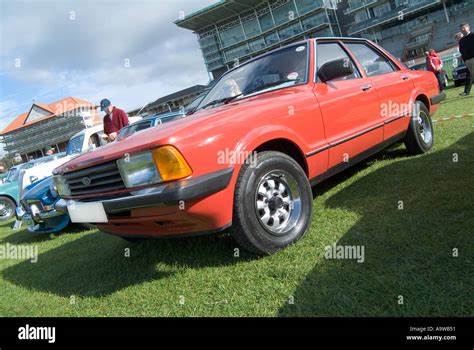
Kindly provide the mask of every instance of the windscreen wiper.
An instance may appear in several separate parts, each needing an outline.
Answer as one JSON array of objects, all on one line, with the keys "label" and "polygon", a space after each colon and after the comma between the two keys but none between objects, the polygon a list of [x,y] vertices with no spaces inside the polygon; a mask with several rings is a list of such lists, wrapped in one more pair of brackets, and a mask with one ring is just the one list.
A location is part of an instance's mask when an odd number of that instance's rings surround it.
[{"label": "windscreen wiper", "polygon": [[285,83],[292,82],[296,84],[297,83],[301,81],[300,79],[293,80],[287,79],[283,80],[281,80],[270,83],[265,84],[253,89],[245,91],[245,95],[248,95],[259,91],[264,89],[272,87],[281,85]]},{"label": "windscreen wiper", "polygon": [[206,107],[212,106],[218,104],[225,104],[229,103],[235,99],[243,95],[242,93],[236,95],[211,101],[199,109],[201,109],[208,108]]}]

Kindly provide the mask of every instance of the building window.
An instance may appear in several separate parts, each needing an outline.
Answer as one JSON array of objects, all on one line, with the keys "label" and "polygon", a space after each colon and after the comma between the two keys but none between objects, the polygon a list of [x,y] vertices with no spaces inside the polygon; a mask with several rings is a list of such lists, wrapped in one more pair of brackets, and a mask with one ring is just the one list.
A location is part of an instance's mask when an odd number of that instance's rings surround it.
[{"label": "building window", "polygon": [[250,51],[255,52],[265,48],[265,43],[264,39],[259,39],[249,42]]},{"label": "building window", "polygon": [[299,23],[295,23],[295,24],[289,26],[285,28],[280,30],[279,33],[281,40],[285,40],[286,39],[294,36],[302,32],[301,27]]},{"label": "building window", "polygon": [[362,11],[356,12],[354,15],[354,19],[356,23],[359,23],[364,21],[368,19],[368,15],[366,11],[364,10]]},{"label": "building window", "polygon": [[224,46],[228,46],[243,40],[245,39],[245,37],[241,26],[239,22],[239,24],[232,27],[224,30],[220,30],[219,34]]},{"label": "building window", "polygon": [[266,14],[259,16],[259,20],[262,31],[265,31],[270,29],[274,27],[274,25],[271,13],[266,13]]},{"label": "building window", "polygon": [[251,37],[260,34],[260,28],[258,22],[256,18],[243,22],[243,23],[244,30],[247,37]]},{"label": "building window", "polygon": [[302,15],[322,6],[323,5],[323,1],[319,0],[295,0],[298,10],[299,14]]},{"label": "building window", "polygon": [[233,60],[240,57],[244,56],[250,53],[250,51],[246,44],[239,46],[225,51],[225,54],[227,61]]},{"label": "building window", "polygon": [[328,22],[327,18],[324,12],[317,14],[307,18],[302,21],[303,26],[305,31],[315,27]]},{"label": "building window", "polygon": [[265,42],[267,45],[271,45],[275,43],[279,42],[279,39],[277,34],[276,33],[272,33],[266,36],[265,37]]},{"label": "building window", "polygon": [[391,8],[389,2],[382,4],[373,8],[374,14],[376,17],[380,17],[387,13],[391,11]]},{"label": "building window", "polygon": [[297,17],[296,10],[294,6],[293,2],[288,2],[288,3],[277,8],[273,10],[274,20],[275,18],[275,24],[278,25],[288,22]]}]

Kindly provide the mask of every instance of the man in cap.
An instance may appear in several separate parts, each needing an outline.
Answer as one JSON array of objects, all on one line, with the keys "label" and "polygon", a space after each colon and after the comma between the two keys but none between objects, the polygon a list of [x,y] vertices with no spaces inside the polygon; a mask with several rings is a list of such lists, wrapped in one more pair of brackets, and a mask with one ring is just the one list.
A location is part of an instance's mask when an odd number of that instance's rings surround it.
[{"label": "man in cap", "polygon": [[114,106],[112,106],[110,100],[106,99],[102,99],[100,103],[100,110],[106,112],[103,121],[104,129],[104,133],[106,136],[108,141],[114,141],[118,133],[121,129],[129,124],[129,120],[127,114],[122,110]]}]

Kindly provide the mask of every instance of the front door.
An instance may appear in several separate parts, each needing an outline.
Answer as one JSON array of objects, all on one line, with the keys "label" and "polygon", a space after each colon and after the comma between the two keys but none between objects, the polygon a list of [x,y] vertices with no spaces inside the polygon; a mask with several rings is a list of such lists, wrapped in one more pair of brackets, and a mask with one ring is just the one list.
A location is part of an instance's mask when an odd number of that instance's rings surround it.
[{"label": "front door", "polygon": [[364,77],[340,43],[338,41],[318,43],[316,49],[316,68],[319,69],[324,63],[342,58],[352,65],[354,73],[350,76],[324,83],[316,81],[314,92],[320,106],[324,124],[325,135],[329,145],[329,156],[328,169],[342,163],[350,162],[353,157],[365,151],[383,141],[383,130],[381,126],[380,105],[377,93],[370,78]]}]

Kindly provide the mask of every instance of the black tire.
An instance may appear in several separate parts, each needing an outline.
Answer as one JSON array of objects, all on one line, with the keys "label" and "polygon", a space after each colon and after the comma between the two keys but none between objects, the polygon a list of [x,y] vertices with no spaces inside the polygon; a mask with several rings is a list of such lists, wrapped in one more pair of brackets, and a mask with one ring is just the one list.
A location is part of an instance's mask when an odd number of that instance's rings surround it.
[{"label": "black tire", "polygon": [[409,126],[404,141],[407,150],[412,154],[421,154],[427,152],[432,148],[434,141],[434,130],[429,112],[425,104],[420,101],[415,101],[415,107],[416,115],[411,117]]},{"label": "black tire", "polygon": [[[250,252],[259,255],[275,253],[302,238],[306,232],[311,222],[312,210],[312,193],[310,184],[304,171],[296,161],[287,155],[279,152],[271,151],[257,153],[255,165],[251,162],[244,164],[240,170],[235,189],[234,200],[232,235],[240,246]],[[264,196],[258,193],[258,188],[266,189],[268,196]],[[266,209],[257,209],[263,205]],[[287,219],[284,214],[288,214]],[[277,220],[272,218],[277,216]]]},{"label": "black tire", "polygon": [[461,85],[459,81],[454,81],[454,85],[455,87],[459,87]]},{"label": "black tire", "polygon": [[16,205],[14,201],[13,200],[9,198],[4,196],[0,196],[0,201],[2,210],[0,210],[0,222],[4,222],[9,220],[14,216],[15,216],[16,209]]}]

